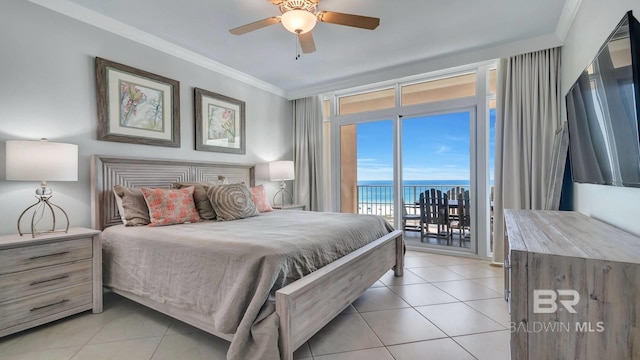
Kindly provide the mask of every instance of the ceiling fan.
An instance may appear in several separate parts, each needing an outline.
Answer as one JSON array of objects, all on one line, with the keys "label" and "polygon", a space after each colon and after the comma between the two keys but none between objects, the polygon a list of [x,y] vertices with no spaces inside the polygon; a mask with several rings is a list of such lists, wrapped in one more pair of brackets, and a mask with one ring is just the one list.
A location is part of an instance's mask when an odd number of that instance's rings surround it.
[{"label": "ceiling fan", "polygon": [[313,53],[316,49],[311,31],[318,21],[323,22],[348,26],[371,30],[376,29],[380,22],[379,18],[334,12],[326,11],[317,11],[317,5],[320,0],[267,0],[271,3],[278,6],[282,16],[274,16],[229,30],[233,35],[241,35],[274,24],[281,23],[289,31],[297,35],[302,49],[303,53]]}]

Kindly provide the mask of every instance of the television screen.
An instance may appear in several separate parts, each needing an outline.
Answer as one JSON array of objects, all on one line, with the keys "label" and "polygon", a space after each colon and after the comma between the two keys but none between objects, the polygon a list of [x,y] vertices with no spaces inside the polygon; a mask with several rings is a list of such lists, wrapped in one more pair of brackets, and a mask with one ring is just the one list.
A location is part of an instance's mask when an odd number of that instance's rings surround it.
[{"label": "television screen", "polygon": [[570,141],[570,157],[573,182],[640,187],[640,135],[639,131],[640,83],[638,78],[640,71],[640,36],[638,23],[629,11],[600,50],[597,56],[581,75],[566,96],[567,113]]}]

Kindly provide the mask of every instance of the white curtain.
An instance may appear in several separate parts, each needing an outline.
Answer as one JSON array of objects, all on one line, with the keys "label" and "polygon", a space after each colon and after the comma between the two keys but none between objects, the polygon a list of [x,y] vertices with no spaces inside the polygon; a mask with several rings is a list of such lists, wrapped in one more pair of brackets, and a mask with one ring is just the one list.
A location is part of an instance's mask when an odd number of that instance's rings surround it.
[{"label": "white curtain", "polygon": [[295,100],[293,104],[294,121],[294,155],[295,171],[294,194],[297,203],[305,205],[307,210],[316,211],[324,211],[325,196],[323,182],[323,146],[322,137],[323,133],[322,122],[323,124],[321,102],[319,97],[315,96],[302,99]]},{"label": "white curtain", "polygon": [[552,159],[554,136],[561,123],[560,112],[560,47],[511,57],[500,61],[498,68],[494,191],[493,254],[494,262],[502,262],[504,258],[504,209],[527,209],[540,210],[545,208],[546,193],[549,183],[552,170]]}]

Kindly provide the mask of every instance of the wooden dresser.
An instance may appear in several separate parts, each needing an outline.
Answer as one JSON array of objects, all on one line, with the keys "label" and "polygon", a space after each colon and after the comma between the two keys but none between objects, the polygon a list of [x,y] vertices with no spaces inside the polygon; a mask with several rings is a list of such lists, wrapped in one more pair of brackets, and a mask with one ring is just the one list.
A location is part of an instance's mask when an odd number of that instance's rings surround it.
[{"label": "wooden dresser", "polygon": [[576,212],[505,210],[508,250],[505,254],[505,269],[508,282],[507,293],[511,315],[511,359],[640,359],[640,238],[594,219]]},{"label": "wooden dresser", "polygon": [[94,313],[102,312],[102,261],[99,231],[80,228],[71,228],[68,233],[59,232],[36,236],[32,238],[30,234],[24,236],[14,235],[0,236],[0,337],[84,311],[92,309]]}]

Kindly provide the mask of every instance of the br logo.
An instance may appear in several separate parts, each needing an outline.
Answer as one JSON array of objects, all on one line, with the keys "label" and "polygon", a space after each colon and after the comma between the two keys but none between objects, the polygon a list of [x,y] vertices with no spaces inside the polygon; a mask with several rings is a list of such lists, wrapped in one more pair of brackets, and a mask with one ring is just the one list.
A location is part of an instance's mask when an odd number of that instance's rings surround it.
[{"label": "br logo", "polygon": [[[534,290],[533,299],[533,313],[555,313],[558,309],[558,302],[570,313],[575,314],[576,312],[574,306],[578,304],[580,300],[580,294],[575,290],[557,290],[540,289]],[[559,301],[558,297],[563,297]]]}]

